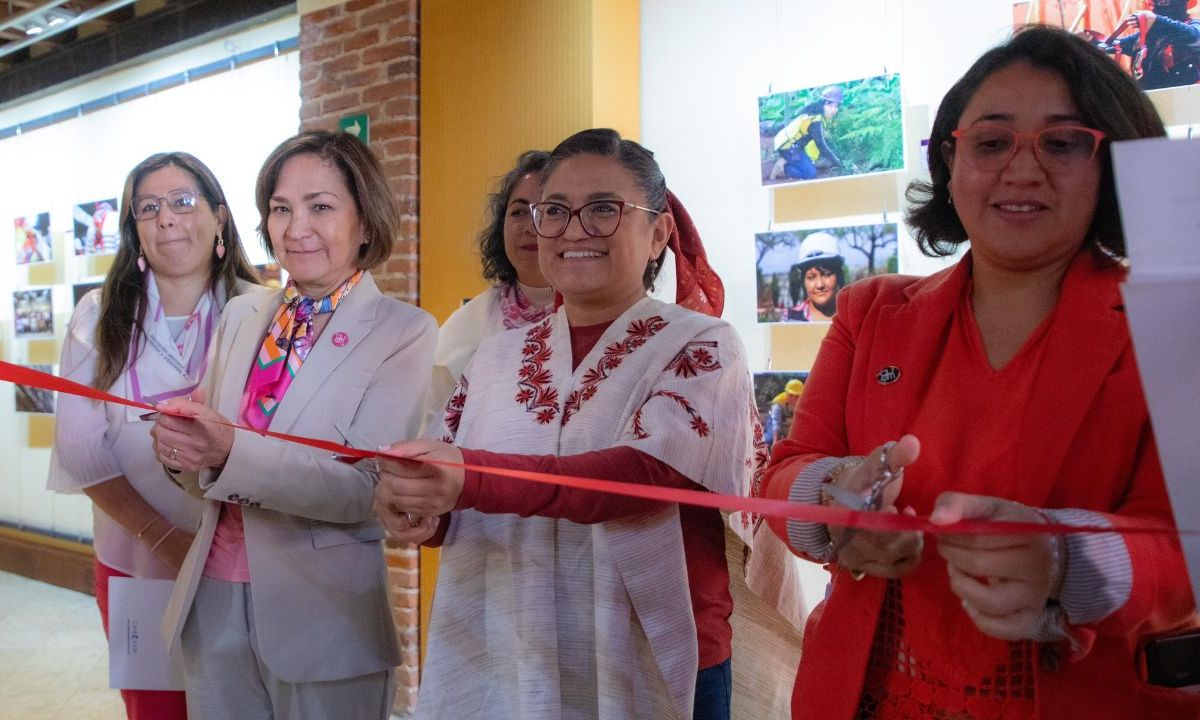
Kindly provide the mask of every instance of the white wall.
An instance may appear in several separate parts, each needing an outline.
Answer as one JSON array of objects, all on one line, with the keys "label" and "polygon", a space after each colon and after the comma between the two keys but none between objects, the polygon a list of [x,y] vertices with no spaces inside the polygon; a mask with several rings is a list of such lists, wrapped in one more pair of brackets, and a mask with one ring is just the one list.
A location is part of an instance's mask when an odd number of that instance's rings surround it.
[{"label": "white wall", "polygon": [[[0,245],[0,358],[15,363],[29,362],[30,340],[14,338],[12,291],[33,284],[54,283],[55,337],[60,342],[71,314],[71,284],[87,279],[88,265],[71,255],[73,204],[120,196],[127,171],[153,152],[180,150],[192,153],[212,168],[229,197],[231,210],[255,262],[266,259],[257,241],[253,186],[258,167],[276,144],[297,131],[299,124],[299,55],[292,52],[8,139],[0,143],[0,227],[8,228],[19,214],[50,211],[55,262],[16,267],[14,247]],[[0,509],[1,520],[90,538],[91,510],[86,498],[54,495],[44,490],[50,450],[27,447],[27,415],[15,413],[12,386],[0,383]],[[213,41],[166,58],[129,68],[24,105],[0,111],[0,128],[17,124],[204,64],[299,35],[299,18],[292,16]]]},{"label": "white wall", "polygon": [[[769,331],[756,323],[756,279],[754,267],[754,233],[767,231],[773,215],[772,190],[761,186],[757,138],[757,98],[762,95],[890,72],[901,72],[905,107],[930,107],[922,136],[926,136],[940,97],[979,54],[1009,35],[1012,19],[1012,0],[642,0],[642,34],[641,139],[661,163],[670,186],[685,202],[703,236],[712,263],[724,280],[727,294],[724,317],[738,327],[754,371],[765,371],[771,352]],[[815,565],[805,564],[805,591],[810,607],[822,598],[827,575]],[[901,271],[924,274],[939,265],[920,261],[909,238],[902,237]],[[882,217],[824,218],[817,207],[807,214],[816,226],[880,221]],[[916,176],[918,159],[910,151],[908,175]],[[774,370],[808,370],[776,366]]]}]

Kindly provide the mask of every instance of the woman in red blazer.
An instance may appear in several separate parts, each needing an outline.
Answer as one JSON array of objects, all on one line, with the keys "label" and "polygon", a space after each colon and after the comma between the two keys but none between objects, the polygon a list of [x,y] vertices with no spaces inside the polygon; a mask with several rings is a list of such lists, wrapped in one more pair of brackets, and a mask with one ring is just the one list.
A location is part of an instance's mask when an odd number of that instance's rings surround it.
[{"label": "woman in red blazer", "polygon": [[[927,278],[882,275],[843,290],[788,439],[775,449],[765,494],[801,502],[843,503],[880,485],[882,511],[927,514],[938,524],[969,518],[1071,524],[1172,526],[1171,514],[1119,295],[1124,245],[1109,158],[1109,142],[1165,134],[1154,108],[1114,63],[1083,41],[1053,29],[1026,30],[982,57],[944,97],[930,139],[930,182],[911,186],[909,221],[925,253],[946,256],[969,237],[972,249],[956,266]],[[1195,610],[1177,537],[1171,534],[1096,534],[938,537],[926,543],[918,533],[870,533],[772,518],[771,528],[804,558],[828,563],[833,576],[829,598],[810,616],[792,706],[794,718],[1155,718],[1200,716],[1200,696],[1146,683],[1138,674],[1138,650],[1149,637],[1188,626]]]}]

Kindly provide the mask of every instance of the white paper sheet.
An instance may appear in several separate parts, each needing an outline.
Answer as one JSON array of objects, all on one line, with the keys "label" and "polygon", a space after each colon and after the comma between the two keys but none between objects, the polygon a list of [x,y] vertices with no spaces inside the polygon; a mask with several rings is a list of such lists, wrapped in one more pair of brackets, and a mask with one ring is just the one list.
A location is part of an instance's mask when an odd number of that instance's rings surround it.
[{"label": "white paper sheet", "polygon": [[[1114,144],[1113,149],[1114,168],[1131,272],[1122,290],[1134,348],[1177,526],[1186,530],[1200,530],[1200,140],[1151,139]],[[1194,595],[1200,601],[1200,535],[1181,535]]]},{"label": "white paper sheet", "polygon": [[160,629],[164,612],[172,590],[173,581],[135,578],[113,578],[109,579],[109,680],[111,688],[145,690],[184,690],[182,667],[178,653],[167,656],[165,640]]}]

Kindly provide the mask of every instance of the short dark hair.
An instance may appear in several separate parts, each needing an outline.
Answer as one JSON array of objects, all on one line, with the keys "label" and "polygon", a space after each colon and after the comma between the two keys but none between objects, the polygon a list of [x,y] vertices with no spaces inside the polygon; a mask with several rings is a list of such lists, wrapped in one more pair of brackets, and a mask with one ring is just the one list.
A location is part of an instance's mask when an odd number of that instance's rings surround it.
[{"label": "short dark hair", "polygon": [[953,148],[952,131],[957,128],[963,112],[980,86],[993,74],[1016,63],[1024,62],[1038,68],[1058,73],[1064,79],[1084,124],[1107,134],[1100,153],[1102,173],[1096,211],[1084,243],[1092,243],[1104,254],[1122,259],[1126,252],[1111,164],[1110,142],[1165,135],[1163,124],[1152,104],[1131,79],[1114,61],[1084,39],[1053,27],[1035,26],[1018,31],[1009,41],[983,54],[946,94],[937,112],[928,144],[928,160],[931,182],[913,181],[907,188],[906,197],[911,204],[905,216],[923,254],[934,257],[952,255],[968,235],[950,202],[950,169],[944,148]]},{"label": "short dark hair", "polygon": [[521,154],[515,166],[499,180],[496,190],[488,195],[487,213],[489,222],[477,239],[482,261],[482,273],[484,278],[496,284],[513,286],[518,280],[517,271],[505,253],[504,230],[508,204],[516,186],[527,174],[540,174],[548,162],[550,153],[540,150],[530,150]]},{"label": "short dark hair", "polygon": [[275,259],[268,228],[271,197],[275,190],[282,169],[288,160],[299,155],[314,155],[338,169],[351,193],[363,227],[365,244],[360,248],[356,266],[362,269],[371,269],[383,263],[390,257],[395,238],[400,228],[400,212],[396,200],[377,158],[364,143],[345,132],[317,130],[300,133],[284,141],[270,153],[259,172],[255,190],[256,205],[260,215],[259,233],[264,247],[271,258]]},{"label": "short dark hair", "polygon": [[814,268],[822,269],[834,275],[836,280],[835,291],[845,287],[845,268],[844,259],[839,256],[820,260],[812,260],[794,264],[789,270],[789,293],[792,297],[792,305],[796,304],[801,300],[808,298],[807,290],[804,284],[804,276],[809,268]]},{"label": "short dark hair", "polygon": [[151,155],[134,167],[126,178],[119,210],[120,244],[103,286],[99,319],[96,330],[97,370],[92,385],[99,389],[109,389],[133,359],[129,355],[130,346],[140,347],[147,300],[144,274],[137,264],[141,251],[133,201],[139,186],[146,176],[167,166],[175,166],[194,178],[197,191],[216,215],[224,207],[225,217],[218,230],[225,246],[225,258],[218,258],[214,252],[210,258],[209,288],[215,292],[221,289],[226,299],[236,296],[238,279],[258,283],[258,277],[248,259],[222,187],[210,169],[193,155],[183,152],[165,152]]},{"label": "short dark hair", "polygon": [[[668,212],[666,181],[653,153],[636,142],[622,137],[615,129],[596,128],[578,132],[564,140],[551,152],[549,161],[543,172],[543,185],[560,164],[568,158],[583,155],[592,155],[613,159],[632,174],[637,185],[645,196],[646,206],[662,213]],[[647,289],[651,288],[661,269],[666,251],[665,247],[663,252],[654,260],[649,263],[643,276],[643,284]]]}]

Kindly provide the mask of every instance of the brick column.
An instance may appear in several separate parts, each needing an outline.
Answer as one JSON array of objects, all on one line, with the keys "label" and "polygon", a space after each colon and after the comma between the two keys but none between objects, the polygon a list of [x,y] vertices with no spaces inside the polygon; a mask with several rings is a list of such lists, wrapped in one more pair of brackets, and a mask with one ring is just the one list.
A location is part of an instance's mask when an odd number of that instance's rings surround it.
[{"label": "brick column", "polygon": [[[389,261],[372,273],[382,292],[414,304],[418,303],[418,81],[419,0],[352,0],[301,15],[300,49],[302,101],[300,115],[301,129],[336,129],[340,116],[365,113],[369,119],[369,146],[379,159],[402,212],[401,232]],[[386,554],[394,617],[404,659],[397,673],[396,712],[403,716],[414,710],[418,681],[418,614],[419,582],[417,550],[406,547],[388,547]]]}]

